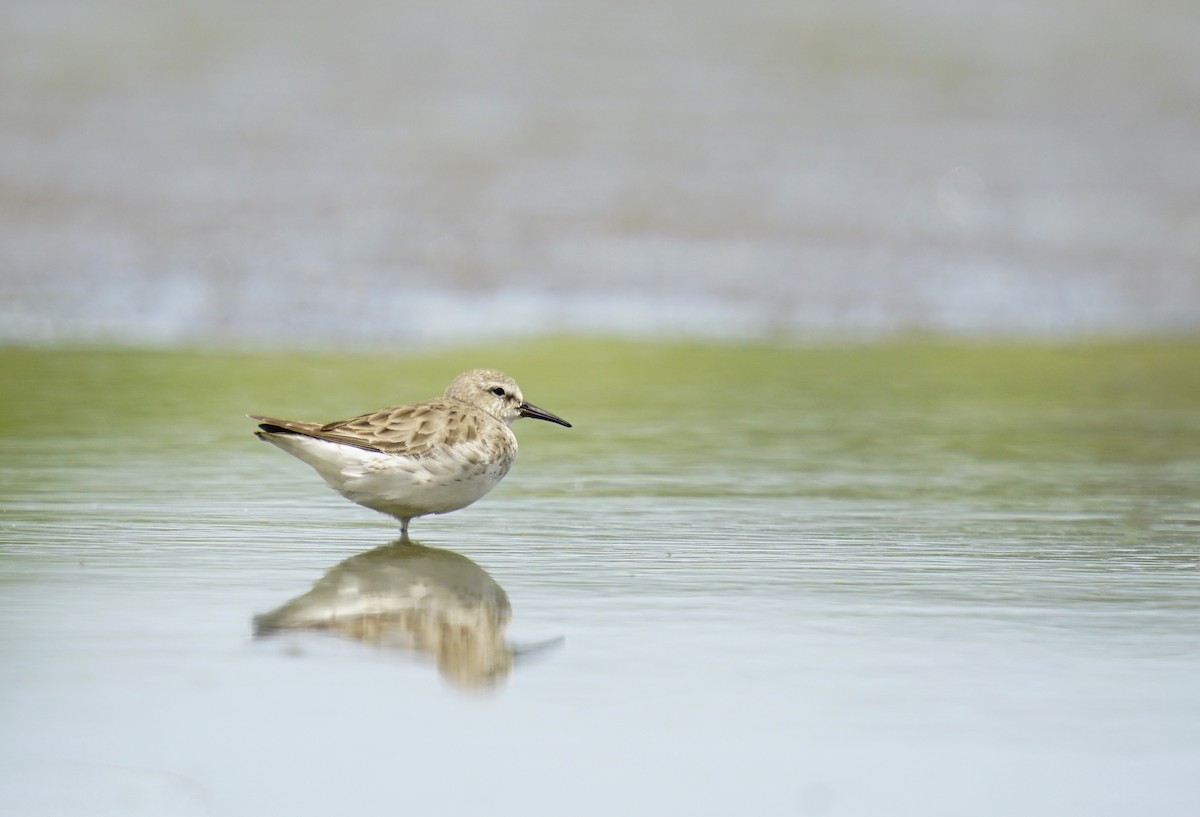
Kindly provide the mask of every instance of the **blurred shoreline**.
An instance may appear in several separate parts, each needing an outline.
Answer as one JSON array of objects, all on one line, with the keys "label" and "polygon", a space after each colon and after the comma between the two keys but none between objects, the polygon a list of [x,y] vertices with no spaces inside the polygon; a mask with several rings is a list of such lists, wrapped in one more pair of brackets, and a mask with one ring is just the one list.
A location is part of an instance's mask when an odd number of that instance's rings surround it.
[{"label": "blurred shoreline", "polygon": [[932,335],[1055,339],[1190,335],[1200,326],[1200,6],[1181,0],[986,4],[928,0],[896,4],[658,2],[649,4],[460,0],[434,6],[366,0],[257,4],[63,0],[52,5],[16,1],[0,7],[0,343],[150,345],[260,344],[309,346],[430,345],[573,334],[659,339],[837,341]]}]

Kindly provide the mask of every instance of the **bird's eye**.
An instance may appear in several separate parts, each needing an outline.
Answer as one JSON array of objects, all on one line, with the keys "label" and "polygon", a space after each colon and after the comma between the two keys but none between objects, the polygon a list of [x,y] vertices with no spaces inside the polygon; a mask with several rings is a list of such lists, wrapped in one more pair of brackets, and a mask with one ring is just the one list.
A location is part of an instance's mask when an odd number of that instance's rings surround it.
[{"label": "bird's eye", "polygon": [[503,387],[496,386],[490,390],[493,394],[499,397],[505,397],[506,393]]}]

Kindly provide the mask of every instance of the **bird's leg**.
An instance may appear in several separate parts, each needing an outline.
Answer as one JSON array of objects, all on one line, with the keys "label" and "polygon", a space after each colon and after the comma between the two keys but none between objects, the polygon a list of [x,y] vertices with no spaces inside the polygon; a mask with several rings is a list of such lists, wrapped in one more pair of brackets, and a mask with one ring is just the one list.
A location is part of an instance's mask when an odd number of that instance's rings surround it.
[{"label": "bird's leg", "polygon": [[410,518],[403,518],[400,520],[401,524],[401,532],[400,543],[410,543],[411,541],[409,537],[408,530]]}]

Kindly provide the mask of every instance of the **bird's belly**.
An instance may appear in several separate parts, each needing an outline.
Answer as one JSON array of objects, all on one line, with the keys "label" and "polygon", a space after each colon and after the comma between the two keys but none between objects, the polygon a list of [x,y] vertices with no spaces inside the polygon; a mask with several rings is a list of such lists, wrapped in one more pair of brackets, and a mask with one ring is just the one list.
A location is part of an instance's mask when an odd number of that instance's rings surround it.
[{"label": "bird's belly", "polygon": [[339,490],[349,499],[370,508],[401,518],[450,512],[470,505],[492,490],[507,472],[508,467],[499,463],[465,464],[454,459],[432,458],[417,459],[388,457],[366,464],[359,474],[349,474]]},{"label": "bird's belly", "polygon": [[516,448],[496,451],[471,447],[451,448],[422,457],[407,457],[366,450],[299,435],[270,435],[268,440],[311,465],[329,485],[348,499],[366,507],[400,518],[450,512],[470,505],[494,488],[511,467]]}]

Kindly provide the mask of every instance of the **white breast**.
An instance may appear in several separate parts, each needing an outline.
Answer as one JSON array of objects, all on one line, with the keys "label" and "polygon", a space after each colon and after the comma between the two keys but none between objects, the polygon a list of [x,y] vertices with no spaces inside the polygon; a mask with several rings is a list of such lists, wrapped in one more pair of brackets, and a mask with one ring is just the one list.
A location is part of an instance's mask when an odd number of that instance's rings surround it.
[{"label": "white breast", "polygon": [[[451,512],[470,505],[492,490],[510,469],[516,456],[499,457],[475,443],[467,443],[439,450],[423,457],[411,457],[379,453],[301,435],[287,434],[267,437],[271,442],[312,466],[329,485],[351,501],[399,518]],[[515,439],[511,450],[515,456]]]}]

